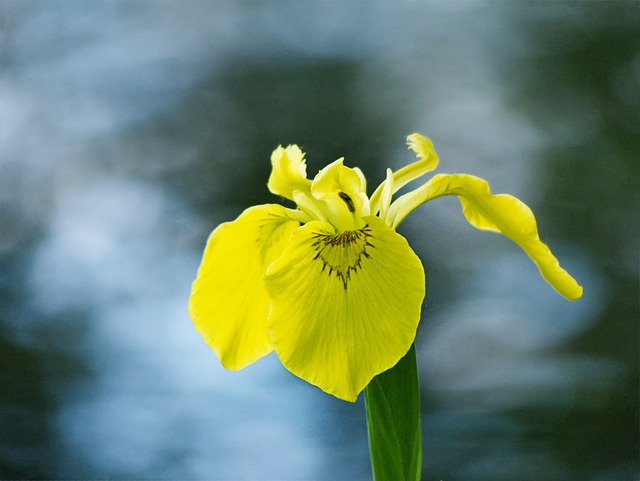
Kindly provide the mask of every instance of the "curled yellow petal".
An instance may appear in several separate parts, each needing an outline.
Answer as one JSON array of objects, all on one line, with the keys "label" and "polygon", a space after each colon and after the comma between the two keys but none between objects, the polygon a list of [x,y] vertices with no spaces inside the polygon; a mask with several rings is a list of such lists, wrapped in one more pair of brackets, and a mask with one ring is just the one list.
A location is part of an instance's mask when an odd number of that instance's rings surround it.
[{"label": "curled yellow petal", "polygon": [[[439,162],[439,159],[436,153],[431,140],[425,136],[417,133],[413,133],[407,137],[407,142],[408,148],[414,151],[420,160],[420,164],[407,167],[407,176],[410,171],[415,171],[420,170],[421,174],[430,171],[435,170]],[[400,174],[402,170],[397,173]]]},{"label": "curled yellow petal", "polygon": [[222,224],[214,230],[209,238],[197,276],[193,284],[189,305],[189,313],[197,330],[227,369],[240,369],[269,353],[273,349],[267,326],[269,300],[262,283],[262,278],[269,264],[282,253],[289,235],[300,223],[287,217],[288,210],[279,205],[260,205],[245,210],[235,221]]},{"label": "curled yellow petal", "polygon": [[365,217],[366,226],[355,231],[338,232],[327,222],[313,221],[295,230],[282,256],[269,267],[264,282],[271,299],[271,309],[268,321],[275,349],[284,366],[296,375],[340,399],[353,401],[374,376],[392,367],[408,350],[415,337],[425,290],[424,273],[421,263],[404,238],[391,229],[378,217]]},{"label": "curled yellow petal", "polygon": [[[430,139],[415,132],[407,137],[407,147],[415,152],[419,160],[400,169],[393,174],[393,193],[395,193],[408,183],[428,172],[433,171],[438,166],[439,159],[437,154]],[[381,200],[382,190],[387,181],[384,181],[371,196],[371,212],[375,215],[381,208]]]},{"label": "curled yellow petal", "polygon": [[308,191],[312,182],[306,177],[306,164],[304,158],[304,154],[297,145],[290,145],[285,148],[281,146],[274,150],[271,156],[272,170],[268,183],[269,190],[273,193],[284,197],[293,201],[293,191],[297,190]]},{"label": "curled yellow petal", "polygon": [[487,181],[467,174],[439,175],[435,176],[421,187],[400,197],[392,204],[388,216],[389,223],[395,228],[413,210],[428,200],[444,195],[457,195],[460,199],[465,217],[476,228],[502,233],[520,246],[536,264],[543,278],[562,295],[572,301],[582,296],[583,289],[568,272],[562,268],[546,244],[540,240],[534,215],[528,206],[515,197],[506,194],[492,195]]}]

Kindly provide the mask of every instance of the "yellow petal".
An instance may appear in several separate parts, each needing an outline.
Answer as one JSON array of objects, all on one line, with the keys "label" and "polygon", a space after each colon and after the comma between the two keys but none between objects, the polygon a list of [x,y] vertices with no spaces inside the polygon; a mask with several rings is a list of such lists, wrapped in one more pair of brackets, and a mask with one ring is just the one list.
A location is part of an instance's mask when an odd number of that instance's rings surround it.
[{"label": "yellow petal", "polygon": [[269,190],[273,193],[284,197],[293,201],[293,191],[296,190],[308,191],[312,182],[306,176],[306,164],[304,158],[304,154],[297,145],[291,145],[285,148],[280,146],[271,154],[272,171],[268,183]]},{"label": "yellow petal", "polygon": [[193,284],[189,305],[189,313],[196,328],[227,369],[240,369],[269,353],[273,348],[268,332],[267,323],[269,300],[262,283],[262,278],[269,264],[281,254],[290,234],[300,223],[287,217],[287,209],[279,205],[263,205],[248,208],[235,221],[222,224],[214,230],[209,238],[197,276]]},{"label": "yellow petal", "polygon": [[425,290],[424,273],[421,263],[404,238],[391,229],[378,217],[365,217],[366,226],[360,230],[337,233],[329,223],[318,221],[310,222],[294,231],[282,256],[269,267],[264,282],[272,302],[268,323],[276,352],[286,368],[296,375],[341,399],[353,401],[374,376],[392,367],[408,350],[415,337]]},{"label": "yellow petal", "polygon": [[311,187],[313,195],[318,199],[324,199],[340,191],[344,191],[350,193],[360,192],[362,189],[362,179],[357,171],[343,165],[343,158],[340,158],[320,170],[314,179]]},{"label": "yellow petal", "polygon": [[352,168],[356,173],[360,179],[360,190],[361,192],[366,194],[367,184],[366,178],[363,173],[362,170],[357,167]]},{"label": "yellow petal", "polygon": [[298,190],[294,190],[293,193],[294,200],[299,210],[306,214],[309,220],[320,220],[327,221],[327,214],[325,214],[325,209],[323,209],[324,205],[320,203],[307,192]]},{"label": "yellow petal", "polygon": [[[417,133],[407,136],[407,141],[408,147],[416,153],[419,160],[402,168],[393,174],[393,193],[395,193],[408,183],[428,172],[433,171],[437,167],[439,160],[432,143],[430,139]],[[371,197],[371,211],[374,215],[380,208],[381,197],[385,181],[376,190]]]},{"label": "yellow petal", "polygon": [[326,219],[341,230],[349,230],[362,227],[361,218],[369,214],[369,200],[363,189],[367,185],[361,172],[343,165],[343,159],[341,158],[328,165],[319,172],[314,179],[311,188],[311,192],[323,214],[322,220]]},{"label": "yellow petal", "polygon": [[582,287],[560,266],[558,261],[547,246],[539,238],[535,217],[529,207],[515,197],[506,194],[492,195],[487,181],[474,176],[463,174],[445,175],[441,174],[435,176],[423,186],[399,198],[392,204],[388,217],[390,223],[394,228],[415,208],[431,199],[444,195],[457,195],[460,199],[465,217],[476,228],[502,233],[520,246],[537,265],[543,278],[562,295],[572,301],[582,296]]},{"label": "yellow petal", "polygon": [[[413,133],[407,137],[408,148],[415,152],[420,161],[404,168],[408,177],[410,172],[417,173],[415,172],[420,171],[419,175],[436,169],[439,162],[439,160],[432,143],[430,139],[418,133]],[[416,178],[413,174],[410,179]],[[403,169],[397,172],[400,174]]]},{"label": "yellow petal", "polygon": [[394,183],[393,176],[391,169],[387,169],[386,177],[385,181],[381,185],[382,187],[380,199],[380,218],[386,221],[387,214],[391,203],[393,192]]}]

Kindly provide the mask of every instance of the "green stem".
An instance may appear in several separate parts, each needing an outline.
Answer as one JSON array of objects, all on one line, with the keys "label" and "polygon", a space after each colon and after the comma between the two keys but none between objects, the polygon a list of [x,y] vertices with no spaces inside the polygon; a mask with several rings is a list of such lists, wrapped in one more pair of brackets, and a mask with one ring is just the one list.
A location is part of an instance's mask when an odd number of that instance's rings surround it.
[{"label": "green stem", "polygon": [[392,368],[376,376],[365,389],[365,401],[371,461],[375,481],[419,481],[422,461],[420,415],[419,384],[418,379],[415,347],[413,343],[406,355]]}]

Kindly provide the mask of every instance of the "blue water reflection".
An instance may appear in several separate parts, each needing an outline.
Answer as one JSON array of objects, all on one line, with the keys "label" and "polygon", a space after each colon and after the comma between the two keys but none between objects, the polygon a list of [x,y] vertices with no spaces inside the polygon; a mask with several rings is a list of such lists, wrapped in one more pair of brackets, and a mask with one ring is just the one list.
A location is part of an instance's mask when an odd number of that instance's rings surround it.
[{"label": "blue water reflection", "polygon": [[372,183],[382,180],[386,165],[396,168],[411,160],[401,141],[416,129],[433,137],[445,172],[464,171],[489,179],[495,192],[512,192],[536,211],[542,236],[585,287],[585,298],[569,304],[538,277],[535,267],[510,241],[469,228],[455,199],[439,199],[423,207],[400,228],[426,265],[428,294],[417,341],[423,396],[425,480],[633,480],[638,471],[638,152],[640,10],[635,2],[544,3],[474,2],[354,2],[313,4],[292,2],[64,2],[4,1],[0,6],[3,45],[0,156],[0,479],[370,479],[363,405],[343,403],[291,376],[273,355],[238,373],[225,371],[194,330],[186,313],[186,302],[208,233],[220,222],[231,219],[252,204],[276,201],[266,190],[269,154],[278,144],[299,143],[309,155],[309,173],[340,156],[363,169]]}]

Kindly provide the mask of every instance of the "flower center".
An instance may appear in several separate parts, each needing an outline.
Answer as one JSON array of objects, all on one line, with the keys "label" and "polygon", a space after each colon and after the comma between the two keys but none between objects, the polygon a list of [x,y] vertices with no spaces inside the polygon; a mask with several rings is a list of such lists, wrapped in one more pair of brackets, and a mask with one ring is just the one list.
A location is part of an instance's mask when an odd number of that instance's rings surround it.
[{"label": "flower center", "polygon": [[330,276],[335,275],[336,279],[342,282],[344,289],[347,289],[348,283],[351,279],[351,273],[355,274],[361,267],[362,258],[371,258],[366,249],[376,247],[369,242],[371,238],[371,230],[367,224],[363,228],[356,230],[346,231],[336,234],[332,234],[314,233],[312,246],[317,253],[313,260],[319,260],[322,264],[322,271],[327,271]]}]

